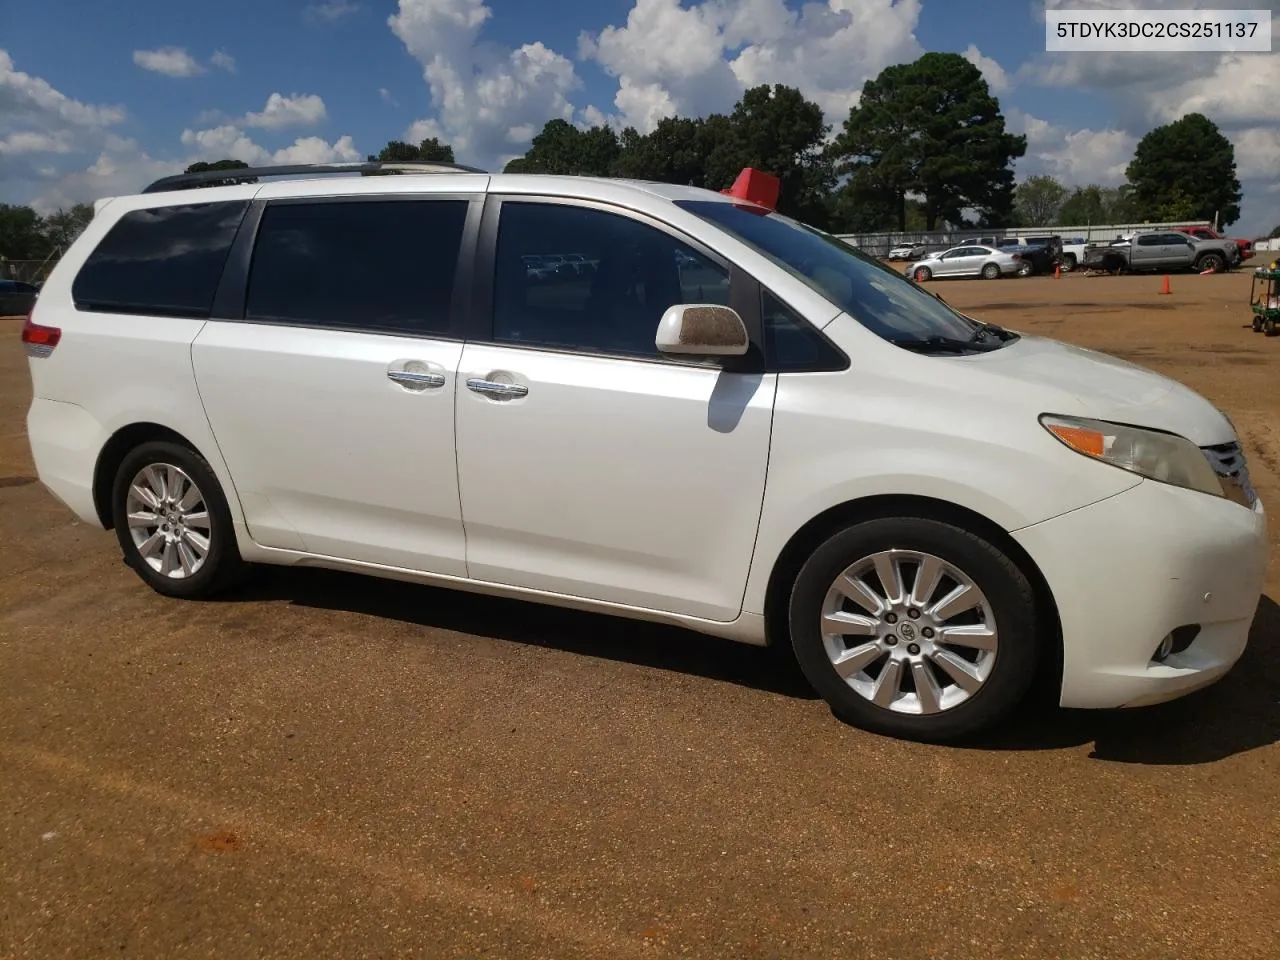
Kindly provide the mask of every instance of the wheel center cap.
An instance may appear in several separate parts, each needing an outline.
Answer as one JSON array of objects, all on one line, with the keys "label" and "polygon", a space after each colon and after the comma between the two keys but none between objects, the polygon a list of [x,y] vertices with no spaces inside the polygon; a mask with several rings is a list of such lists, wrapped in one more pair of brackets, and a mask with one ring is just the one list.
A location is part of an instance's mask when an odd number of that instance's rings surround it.
[{"label": "wheel center cap", "polygon": [[903,639],[907,641],[912,641],[916,639],[917,630],[911,623],[903,622],[898,627],[898,631]]}]

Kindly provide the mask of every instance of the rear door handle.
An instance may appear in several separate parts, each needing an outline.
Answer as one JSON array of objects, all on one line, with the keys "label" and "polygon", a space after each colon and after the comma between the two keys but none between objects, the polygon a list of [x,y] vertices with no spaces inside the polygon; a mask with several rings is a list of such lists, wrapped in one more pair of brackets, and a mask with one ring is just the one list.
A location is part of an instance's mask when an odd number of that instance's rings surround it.
[{"label": "rear door handle", "polygon": [[528,387],[522,384],[506,383],[478,378],[470,378],[466,382],[467,387],[473,391],[497,399],[508,399],[528,396]]}]

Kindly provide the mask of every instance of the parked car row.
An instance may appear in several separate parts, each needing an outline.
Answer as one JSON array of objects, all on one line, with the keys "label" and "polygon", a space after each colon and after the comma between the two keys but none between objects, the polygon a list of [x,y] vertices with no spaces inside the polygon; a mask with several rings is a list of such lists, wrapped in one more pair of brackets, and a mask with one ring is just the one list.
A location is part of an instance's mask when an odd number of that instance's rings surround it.
[{"label": "parked car row", "polygon": [[598,265],[597,260],[589,260],[581,254],[541,254],[524,256],[523,261],[528,279],[535,282],[547,282],[557,280],[568,280],[594,273]]},{"label": "parked car row", "polygon": [[[987,271],[992,277],[1008,273],[1019,276],[1051,272],[1062,260],[1062,239],[1058,236],[991,238],[969,238],[950,248],[930,253],[925,244],[906,244],[893,248],[887,257],[891,261],[905,260],[924,267],[927,276],[983,275],[982,269],[990,264],[991,269]],[[981,261],[974,259],[994,252],[1006,254],[1006,257],[989,256]],[[934,262],[944,259],[948,261],[939,268]],[[913,268],[907,273],[914,276],[918,271]]]}]

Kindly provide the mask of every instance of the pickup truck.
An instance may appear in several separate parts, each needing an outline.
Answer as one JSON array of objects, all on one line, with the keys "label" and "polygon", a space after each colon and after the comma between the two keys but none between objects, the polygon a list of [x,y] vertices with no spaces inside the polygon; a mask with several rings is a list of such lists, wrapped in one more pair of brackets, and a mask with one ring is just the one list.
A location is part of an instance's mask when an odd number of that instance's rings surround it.
[{"label": "pickup truck", "polygon": [[1174,230],[1161,231],[1141,231],[1129,234],[1105,245],[1087,245],[1080,263],[1086,267],[1116,272],[1137,272],[1147,270],[1169,272],[1190,269],[1202,272],[1208,269],[1219,271],[1228,269],[1239,260],[1239,250],[1233,242],[1219,240],[1200,240]]},{"label": "pickup truck", "polygon": [[1223,236],[1211,228],[1198,226],[1196,227],[1178,227],[1174,229],[1195,239],[1204,240],[1214,240],[1228,242],[1234,242],[1239,250],[1240,258],[1242,262],[1251,258],[1254,252],[1252,240],[1243,238],[1232,238]]}]

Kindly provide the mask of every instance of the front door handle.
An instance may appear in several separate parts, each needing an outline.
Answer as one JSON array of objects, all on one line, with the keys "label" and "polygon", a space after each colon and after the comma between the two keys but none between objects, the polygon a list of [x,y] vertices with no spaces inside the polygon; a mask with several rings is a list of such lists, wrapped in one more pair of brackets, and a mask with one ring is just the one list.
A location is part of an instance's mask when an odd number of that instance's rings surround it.
[{"label": "front door handle", "polygon": [[506,383],[478,378],[471,378],[466,381],[467,387],[473,391],[497,399],[507,399],[523,397],[528,394],[528,387],[522,384]]},{"label": "front door handle", "polygon": [[446,379],[443,374],[427,372],[422,372],[407,370],[394,370],[388,372],[387,377],[393,381],[411,389],[417,389],[436,388],[444,386]]}]

